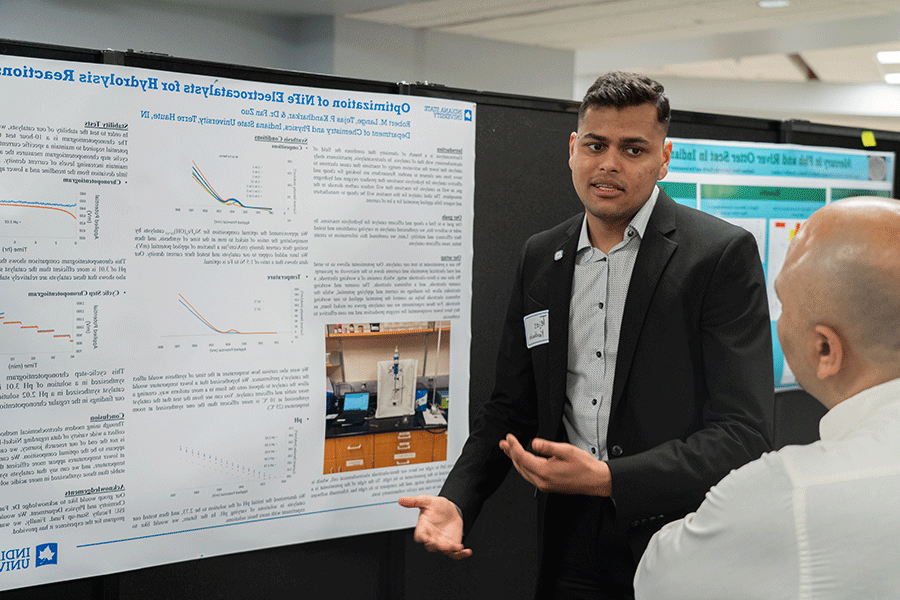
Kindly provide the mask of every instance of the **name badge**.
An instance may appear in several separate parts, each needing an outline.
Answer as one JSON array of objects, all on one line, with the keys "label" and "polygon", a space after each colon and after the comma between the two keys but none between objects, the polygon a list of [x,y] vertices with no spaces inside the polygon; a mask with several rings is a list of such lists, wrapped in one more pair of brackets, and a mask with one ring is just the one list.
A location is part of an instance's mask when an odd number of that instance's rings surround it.
[{"label": "name badge", "polygon": [[538,311],[524,317],[524,323],[527,348],[532,348],[538,345],[549,343],[549,310]]}]

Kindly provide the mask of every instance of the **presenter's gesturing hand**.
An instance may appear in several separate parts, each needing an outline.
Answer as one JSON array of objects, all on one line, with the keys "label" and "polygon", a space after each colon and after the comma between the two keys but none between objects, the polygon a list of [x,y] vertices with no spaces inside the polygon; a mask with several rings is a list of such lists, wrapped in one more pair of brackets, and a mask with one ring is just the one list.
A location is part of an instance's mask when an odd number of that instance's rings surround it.
[{"label": "presenter's gesturing hand", "polygon": [[500,447],[512,461],[515,467],[525,480],[534,485],[543,492],[600,496],[612,496],[612,484],[610,472],[606,462],[598,460],[587,452],[567,443],[552,442],[541,438],[535,438],[531,445],[533,452],[527,451],[513,435],[509,434],[499,442]]},{"label": "presenter's gesturing hand", "polygon": [[409,508],[418,508],[420,512],[414,535],[414,541],[423,544],[429,552],[440,552],[453,559],[458,560],[465,559],[472,555],[472,550],[464,547],[462,543],[463,529],[463,520],[455,504],[446,498],[438,496],[422,495],[413,497],[403,497],[399,499],[400,505]]}]

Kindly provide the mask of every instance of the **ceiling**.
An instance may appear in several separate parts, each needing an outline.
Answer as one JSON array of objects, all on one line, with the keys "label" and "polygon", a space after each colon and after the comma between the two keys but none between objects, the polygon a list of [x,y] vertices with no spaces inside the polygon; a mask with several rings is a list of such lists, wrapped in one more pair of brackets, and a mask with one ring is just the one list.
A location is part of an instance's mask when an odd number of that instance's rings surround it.
[{"label": "ceiling", "polygon": [[882,83],[884,72],[900,68],[880,66],[875,59],[876,50],[900,50],[900,0],[793,0],[784,8],[761,8],[755,0],[437,0],[405,2],[385,0],[192,0],[190,4],[202,4],[289,15],[328,14],[379,23],[573,51],[593,62],[609,56],[619,68],[637,68],[648,75],[770,81],[805,81],[811,79],[829,83]]},{"label": "ceiling", "polygon": [[[761,8],[757,0],[428,0],[424,1],[372,0],[89,0],[94,3],[151,5],[260,15],[284,19],[328,16],[371,23],[376,27],[394,26],[455,40],[465,36],[573,53],[572,98],[577,98],[599,75],[615,69],[644,73],[663,83],[673,104],[683,110],[740,115],[774,119],[795,119],[900,132],[900,85],[885,84],[884,74],[900,71],[900,65],[880,65],[874,56],[878,50],[900,50],[900,0],[791,0],[786,8]],[[45,0],[64,3],[88,0]],[[515,68],[528,68],[525,62]]]},{"label": "ceiling", "polygon": [[[503,41],[579,51],[635,47],[649,43],[655,45],[716,39],[724,55],[712,60],[680,62],[677,54],[657,53],[656,63],[639,65],[643,72],[653,75],[787,81],[801,81],[813,78],[827,82],[882,82],[884,69],[875,60],[876,50],[900,49],[900,27],[894,29],[893,41],[875,40],[861,22],[868,19],[900,21],[900,3],[896,0],[792,0],[788,6],[780,8],[762,8],[753,0],[434,0],[425,2],[412,2],[350,13],[350,17],[413,28],[424,28]],[[755,44],[741,44],[742,38],[753,34],[767,36],[774,32],[805,28],[811,31],[825,24],[840,27],[847,24],[841,40],[846,46],[807,47],[797,35],[796,47],[784,52],[760,54]],[[734,44],[727,43],[727,36],[734,36]]]}]

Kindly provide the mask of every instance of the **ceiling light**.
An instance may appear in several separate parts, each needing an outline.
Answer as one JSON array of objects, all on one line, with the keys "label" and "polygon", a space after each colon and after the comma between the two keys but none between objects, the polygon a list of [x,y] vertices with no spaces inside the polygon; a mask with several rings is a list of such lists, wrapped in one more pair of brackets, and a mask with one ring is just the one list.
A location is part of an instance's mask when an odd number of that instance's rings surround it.
[{"label": "ceiling light", "polygon": [[884,64],[900,64],[900,51],[881,51],[876,53],[876,57],[879,63]]},{"label": "ceiling light", "polygon": [[884,75],[884,81],[889,84],[900,84],[900,73],[888,73]]},{"label": "ceiling light", "polygon": [[781,8],[789,6],[790,4],[789,0],[759,0],[757,4],[762,8]]}]

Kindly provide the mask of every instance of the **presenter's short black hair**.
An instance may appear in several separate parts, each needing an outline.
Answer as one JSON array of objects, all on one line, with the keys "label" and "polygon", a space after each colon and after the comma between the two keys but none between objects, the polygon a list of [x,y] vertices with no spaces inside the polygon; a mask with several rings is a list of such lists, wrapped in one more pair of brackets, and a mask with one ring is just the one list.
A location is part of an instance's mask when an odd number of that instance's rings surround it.
[{"label": "presenter's short black hair", "polygon": [[640,74],[617,71],[605,74],[598,78],[587,91],[579,109],[579,124],[581,123],[588,108],[597,107],[609,107],[620,109],[649,103],[656,107],[658,121],[667,132],[670,119],[670,110],[669,101],[664,92],[664,87],[659,83]]}]

